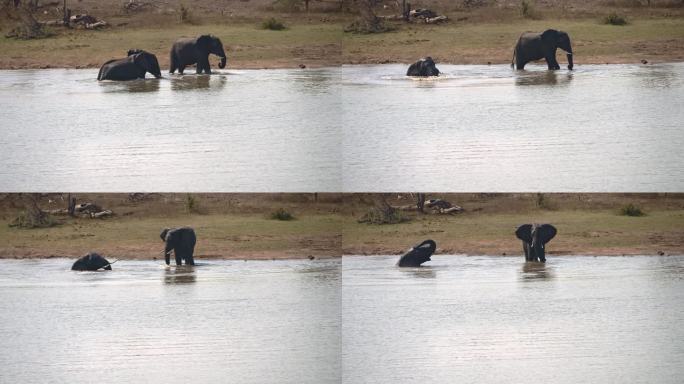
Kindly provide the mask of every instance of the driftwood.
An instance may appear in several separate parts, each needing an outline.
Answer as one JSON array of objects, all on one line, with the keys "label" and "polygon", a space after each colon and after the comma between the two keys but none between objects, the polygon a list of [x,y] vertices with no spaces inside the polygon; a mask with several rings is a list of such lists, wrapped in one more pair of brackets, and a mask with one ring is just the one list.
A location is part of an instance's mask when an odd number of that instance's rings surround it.
[{"label": "driftwood", "polygon": [[[439,199],[431,199],[424,202],[424,208],[429,210],[428,214],[429,213],[434,214],[456,214],[462,212],[464,210],[461,206],[454,205],[449,202],[445,200]],[[396,209],[404,211],[421,211],[421,210],[418,204],[411,204],[407,205],[393,207]]]},{"label": "driftwood", "polygon": [[113,210],[104,209],[97,205],[92,203],[87,203],[75,204],[75,198],[71,198],[67,209],[55,209],[47,211],[46,212],[53,215],[81,217],[82,218],[106,218],[114,216]]},{"label": "driftwood", "polygon": [[420,8],[418,9],[408,10],[404,10],[401,15],[396,15],[384,16],[383,19],[397,21],[402,20],[411,23],[415,23],[436,24],[446,22],[448,21],[448,17],[444,15],[440,15],[429,9],[424,9]]}]

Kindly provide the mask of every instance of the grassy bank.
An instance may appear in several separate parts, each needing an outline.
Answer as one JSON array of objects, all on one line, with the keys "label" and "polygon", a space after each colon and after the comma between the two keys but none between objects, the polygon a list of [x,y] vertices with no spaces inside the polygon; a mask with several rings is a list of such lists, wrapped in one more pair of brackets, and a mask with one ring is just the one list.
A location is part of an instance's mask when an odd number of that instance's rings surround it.
[{"label": "grassy bank", "polygon": [[[144,259],[163,258],[164,245],[158,235],[162,228],[187,225],[193,227],[197,234],[196,258],[253,259],[324,257],[338,256],[340,247],[340,218],[330,211],[334,203],[327,201],[312,201],[310,195],[191,195],[194,200],[192,212],[188,212],[187,195],[154,195],[144,201],[130,201],[125,194],[88,195],[78,195],[79,202],[92,202],[115,212],[115,217],[104,219],[54,217],[62,224],[48,228],[22,229],[7,226],[23,209],[25,199],[9,194],[10,202],[5,201],[0,221],[0,258],[77,257],[93,250],[109,257],[128,259]],[[46,209],[63,207],[58,194],[40,198],[41,208]],[[281,208],[295,216],[293,221],[272,220],[271,213]]]},{"label": "grassy bank", "polygon": [[[549,28],[563,29],[570,33],[574,47],[576,64],[601,63],[638,63],[643,59],[653,62],[684,61],[684,7],[644,7],[624,6],[578,0],[535,4],[534,17],[521,17],[518,1],[492,1],[481,7],[465,7],[461,2],[436,0],[419,6],[427,6],[450,17],[449,23],[442,25],[410,24],[391,22],[395,31],[378,34],[355,34],[342,32],[357,16],[352,12],[342,12],[331,3],[315,3],[310,13],[274,7],[272,1],[241,2],[239,7],[210,0],[194,1],[189,12],[193,16],[189,22],[179,22],[179,5],[172,3],[152,11],[136,13],[122,12],[121,2],[112,0],[96,1],[86,0],[72,5],[74,12],[87,12],[110,22],[110,28],[98,31],[70,30],[54,27],[54,37],[29,41],[0,38],[0,68],[98,67],[108,59],[120,57],[130,48],[147,49],[157,55],[163,69],[168,67],[168,52],[173,41],[180,37],[211,33],[222,39],[229,57],[229,68],[260,68],[297,67],[301,64],[313,67],[360,63],[411,62],[424,55],[430,55],[439,62],[459,64],[468,63],[509,63],[516,40],[523,31],[539,31]],[[612,11],[627,17],[627,26],[605,25],[602,20]],[[264,30],[261,23],[271,17],[286,25],[282,31]],[[375,10],[382,15],[397,14],[396,3],[389,1]],[[59,17],[55,7],[48,7],[45,14],[39,14],[38,19],[52,20]],[[0,20],[3,34],[15,24],[13,20]]]},{"label": "grassy bank", "polygon": [[[539,222],[551,223],[558,228],[558,235],[549,244],[547,250],[550,254],[621,255],[653,255],[662,252],[668,254],[684,254],[684,199],[680,196],[567,194],[559,195],[545,195],[543,207],[537,206],[537,194],[480,195],[468,194],[440,194],[427,197],[440,197],[465,208],[465,212],[451,216],[408,213],[411,222],[389,225],[373,225],[356,223],[357,217],[369,207],[370,198],[366,196],[356,196],[348,198],[344,220],[343,243],[343,254],[398,254],[427,238],[434,239],[438,245],[438,253],[448,254],[493,255],[517,255],[522,253],[521,242],[513,235],[518,225],[526,223]],[[634,217],[620,215],[620,209],[630,203],[635,204],[646,212],[646,216]],[[407,199],[395,199],[388,200],[394,205],[404,205],[411,202]]]}]

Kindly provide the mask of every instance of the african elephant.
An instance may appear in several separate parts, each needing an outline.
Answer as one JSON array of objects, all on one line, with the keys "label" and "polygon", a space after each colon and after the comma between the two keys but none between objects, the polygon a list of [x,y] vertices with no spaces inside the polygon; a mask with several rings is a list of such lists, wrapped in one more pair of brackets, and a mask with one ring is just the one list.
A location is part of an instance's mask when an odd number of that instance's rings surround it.
[{"label": "african elephant", "polygon": [[555,227],[549,224],[526,224],[519,226],[515,233],[517,238],[523,241],[523,248],[526,261],[536,261],[545,262],[545,244],[549,242],[556,235],[557,231]]},{"label": "african elephant", "polygon": [[425,57],[410,65],[407,71],[407,76],[417,76],[422,77],[435,76],[439,76],[440,72],[436,67],[435,63],[431,57]]},{"label": "african elephant", "polygon": [[399,267],[419,267],[423,263],[431,260],[430,257],[434,253],[436,249],[436,245],[435,241],[431,240],[426,240],[418,245],[413,247],[405,254],[400,258],[396,265]]},{"label": "african elephant", "polygon": [[185,260],[186,265],[194,265],[193,253],[196,242],[196,236],[194,230],[189,227],[181,227],[179,228],[167,228],[163,229],[160,235],[161,239],[166,243],[165,252],[164,250],[166,264],[170,265],[170,254],[173,249],[175,257],[176,263],[178,266],[182,265],[182,260]]},{"label": "african elephant", "polygon": [[515,66],[518,70],[523,70],[525,65],[531,61],[545,59],[549,70],[554,70],[561,69],[556,59],[556,51],[559,47],[567,53],[568,65],[569,70],[573,70],[573,54],[569,36],[566,32],[549,29],[541,33],[526,32],[521,35],[515,47],[511,64],[511,67]]},{"label": "african elephant", "polygon": [[98,74],[98,80],[125,80],[144,79],[147,71],[157,78],[161,78],[161,73],[158,61],[155,55],[142,50],[129,50],[127,58],[110,60],[103,64]]},{"label": "african elephant", "polygon": [[96,253],[91,252],[75,261],[73,264],[71,269],[77,271],[95,271],[101,269],[108,270],[112,270],[110,262],[100,255]]},{"label": "african elephant", "polygon": [[227,59],[224,50],[222,42],[218,38],[211,35],[202,35],[196,38],[186,38],[178,39],[173,45],[170,52],[170,68],[169,73],[173,73],[177,70],[182,75],[186,66],[196,64],[196,73],[200,75],[203,71],[207,74],[212,74],[208,57],[210,53],[218,56],[222,59],[219,64],[219,68],[225,68]]}]

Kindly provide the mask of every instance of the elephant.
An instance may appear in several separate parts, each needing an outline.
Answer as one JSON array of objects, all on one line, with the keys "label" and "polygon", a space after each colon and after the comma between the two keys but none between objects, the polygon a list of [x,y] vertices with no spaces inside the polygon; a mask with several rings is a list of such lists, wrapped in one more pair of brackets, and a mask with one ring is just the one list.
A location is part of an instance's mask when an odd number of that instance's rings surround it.
[{"label": "elephant", "polygon": [[422,263],[429,261],[431,256],[436,250],[436,245],[435,241],[428,239],[417,245],[413,247],[405,254],[400,258],[396,265],[399,267],[420,267]]},{"label": "elephant", "polygon": [[166,265],[170,265],[170,254],[173,249],[177,266],[182,265],[182,260],[185,260],[186,265],[195,265],[193,257],[194,249],[196,242],[196,236],[194,230],[189,227],[181,227],[177,228],[167,228],[163,229],[160,235],[161,239],[166,243],[164,252]]},{"label": "elephant", "polygon": [[408,69],[406,74],[407,76],[426,77],[435,76],[439,76],[440,72],[436,67],[435,63],[431,57],[426,57],[421,59],[410,65]]},{"label": "elephant", "polygon": [[182,38],[177,40],[173,45],[170,52],[170,68],[169,73],[174,73],[177,69],[180,74],[183,74],[185,67],[196,63],[196,73],[200,75],[203,71],[207,74],[212,74],[208,57],[210,53],[220,57],[219,68],[225,68],[227,59],[221,40],[214,36],[210,35],[202,35],[196,38]]},{"label": "elephant", "polygon": [[573,54],[569,36],[566,32],[549,29],[541,33],[529,32],[525,32],[519,38],[514,50],[511,67],[515,67],[519,70],[523,70],[525,65],[531,61],[545,59],[549,70],[558,70],[560,67],[556,59],[556,51],[558,47],[566,52],[568,61],[568,69],[573,70]]},{"label": "elephant", "polygon": [[517,238],[523,241],[523,248],[526,261],[531,261],[546,262],[545,253],[545,244],[555,237],[557,230],[553,225],[547,224],[524,224],[519,226],[515,233]]},{"label": "elephant", "polygon": [[102,256],[95,252],[91,252],[75,261],[72,266],[70,270],[81,271],[96,271],[100,269],[108,270],[112,270],[111,263]]},{"label": "elephant", "polygon": [[103,64],[98,73],[98,80],[124,80],[144,79],[147,71],[157,78],[161,78],[161,70],[157,59],[155,55],[143,50],[129,50],[127,58],[110,60]]}]

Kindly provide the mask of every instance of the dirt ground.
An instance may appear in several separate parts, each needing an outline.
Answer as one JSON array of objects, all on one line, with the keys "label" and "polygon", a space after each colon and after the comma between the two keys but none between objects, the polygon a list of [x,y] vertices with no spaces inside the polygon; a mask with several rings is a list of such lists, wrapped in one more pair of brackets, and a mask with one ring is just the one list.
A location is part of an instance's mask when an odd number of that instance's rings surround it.
[{"label": "dirt ground", "polygon": [[[95,68],[108,59],[120,57],[130,48],[143,48],[156,54],[163,69],[168,67],[168,51],[173,41],[179,37],[211,33],[221,38],[226,48],[230,68],[295,68],[302,64],[310,67],[397,62],[408,63],[428,54],[442,63],[465,64],[509,63],[516,38],[524,31],[538,31],[548,28],[563,29],[570,33],[575,49],[575,64],[661,62],[684,61],[684,5],[678,0],[653,0],[650,8],[637,1],[535,0],[528,16],[522,16],[518,0],[434,0],[412,1],[413,7],[425,7],[448,16],[450,21],[443,25],[407,24],[400,22],[388,22],[395,30],[378,34],[355,34],[342,32],[357,16],[352,2],[311,0],[309,12],[304,11],[302,3],[292,0],[251,0],[143,1],[148,5],[137,11],[128,11],[121,0],[82,0],[67,2],[73,13],[87,13],[108,22],[111,27],[99,31],[69,30],[53,26],[54,37],[28,41],[0,38],[0,69],[42,68]],[[53,20],[60,17],[59,2],[41,1],[45,4],[36,15],[39,20]],[[379,16],[399,14],[398,1],[384,1],[375,8]],[[626,17],[629,23],[624,26],[605,25],[602,21],[611,11]],[[287,28],[282,31],[263,30],[260,23],[271,17],[281,20]],[[17,23],[0,12],[0,29],[3,35]],[[181,23],[182,4],[186,15]]]}]

